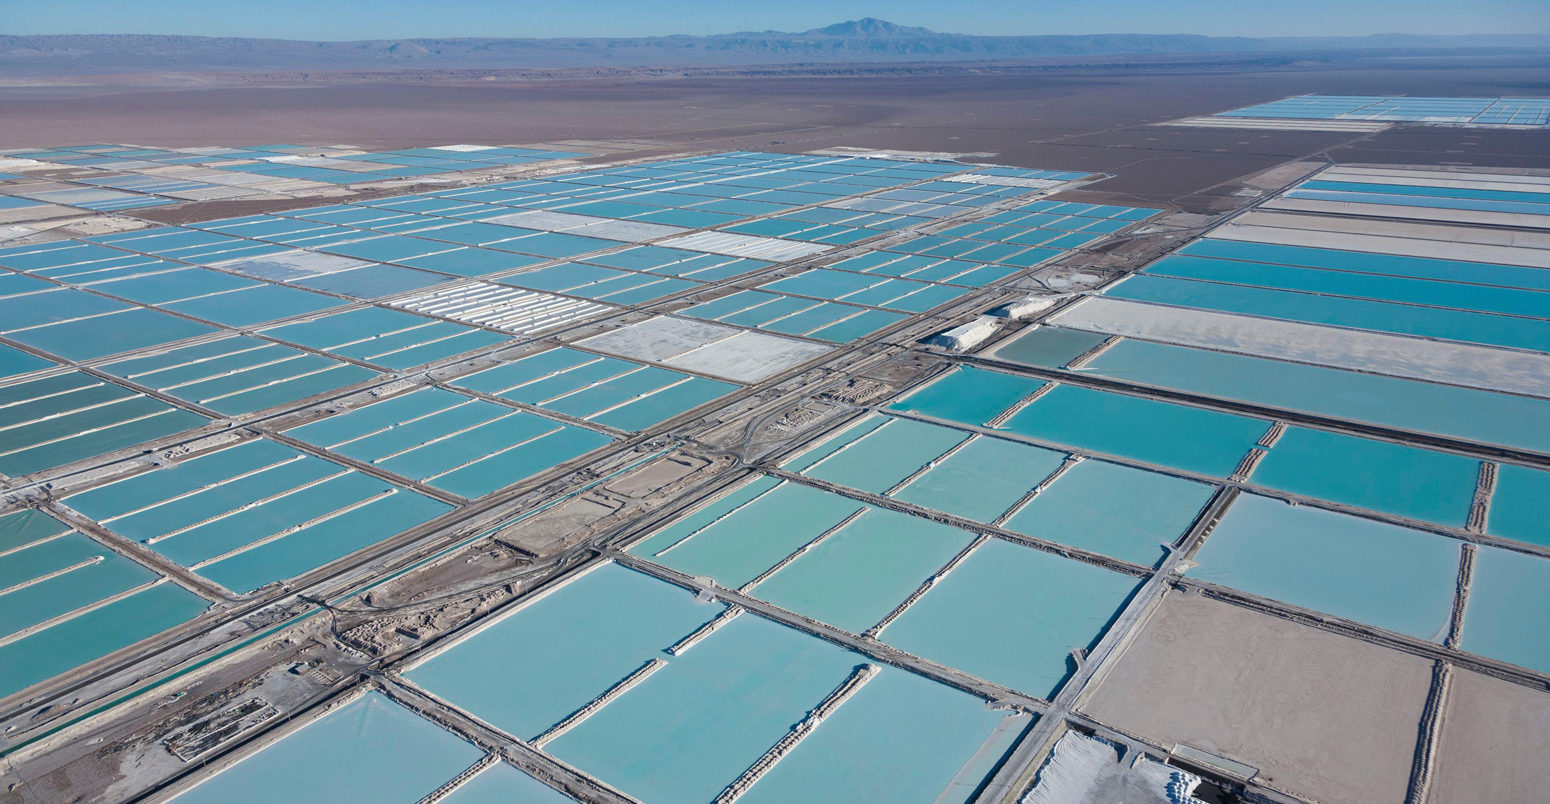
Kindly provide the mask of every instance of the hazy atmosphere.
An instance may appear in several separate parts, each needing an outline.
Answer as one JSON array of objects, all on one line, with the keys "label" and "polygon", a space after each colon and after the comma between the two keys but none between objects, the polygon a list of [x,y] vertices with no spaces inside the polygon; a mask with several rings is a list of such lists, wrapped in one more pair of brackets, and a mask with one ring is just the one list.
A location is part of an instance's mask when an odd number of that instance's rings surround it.
[{"label": "hazy atmosphere", "polygon": [[1068,34],[1157,33],[1223,36],[1324,36],[1386,34],[1550,33],[1550,11],[1537,0],[1489,0],[1466,4],[1436,0],[1373,0],[1354,4],[1337,0],[1304,0],[1281,12],[1237,0],[1193,0],[1167,3],[1148,0],[1109,0],[1081,3],[1021,2],[1014,0],[950,4],[904,0],[889,3],[805,0],[776,3],[731,3],[679,0],[643,3],[620,0],[577,0],[560,4],[496,0],[450,0],[444,3],[380,0],[366,5],[350,0],[273,0],[257,8],[248,4],[191,0],[148,0],[131,4],[106,0],[76,0],[66,3],[10,4],[0,34],[161,34],[327,40],[470,37],[622,37],[726,34],[751,31],[807,31],[844,19],[879,17],[940,32],[1000,36]]}]

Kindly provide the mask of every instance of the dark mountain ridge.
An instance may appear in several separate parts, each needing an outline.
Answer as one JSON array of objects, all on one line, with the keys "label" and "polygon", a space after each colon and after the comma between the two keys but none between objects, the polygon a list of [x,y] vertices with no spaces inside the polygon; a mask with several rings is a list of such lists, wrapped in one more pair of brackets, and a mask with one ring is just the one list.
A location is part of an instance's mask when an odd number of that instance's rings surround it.
[{"label": "dark mountain ridge", "polygon": [[0,36],[0,77],[132,72],[180,72],[298,70],[497,69],[559,67],[688,67],[789,64],[990,61],[1129,55],[1200,54],[1336,51],[1504,49],[1542,49],[1550,45],[1550,34],[1429,36],[1390,34],[1356,37],[1266,38],[1139,34],[994,36],[941,33],[867,17],[801,32],[744,32],[704,36],[671,36],[628,38],[424,38],[393,40],[319,41],[161,35],[52,35]]}]

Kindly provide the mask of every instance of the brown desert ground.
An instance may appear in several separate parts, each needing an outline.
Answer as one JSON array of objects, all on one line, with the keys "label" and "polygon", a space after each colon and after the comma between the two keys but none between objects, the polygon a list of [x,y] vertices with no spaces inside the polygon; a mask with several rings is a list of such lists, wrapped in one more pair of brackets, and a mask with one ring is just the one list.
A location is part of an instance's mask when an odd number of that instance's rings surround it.
[{"label": "brown desert ground", "polygon": [[516,80],[419,74],[402,76],[298,75],[286,77],[220,76],[122,82],[79,80],[57,84],[0,87],[0,149],[107,142],[178,146],[287,143],[385,148],[457,143],[503,144],[578,139],[647,139],[668,151],[740,149],[794,152],[841,146],[977,153],[1002,165],[1108,172],[1116,176],[1089,189],[1109,201],[1215,211],[1231,206],[1238,179],[1292,159],[1467,164],[1504,167],[1550,167],[1550,131],[1412,126],[1377,134],[1158,127],[1152,124],[1302,94],[1545,95],[1550,88],[1550,57],[1487,65],[1478,61],[1436,59],[1309,69],[1275,68],[1257,72],[1223,72],[1158,65],[1127,70],[1054,70],[849,77],[598,78],[583,80]]}]

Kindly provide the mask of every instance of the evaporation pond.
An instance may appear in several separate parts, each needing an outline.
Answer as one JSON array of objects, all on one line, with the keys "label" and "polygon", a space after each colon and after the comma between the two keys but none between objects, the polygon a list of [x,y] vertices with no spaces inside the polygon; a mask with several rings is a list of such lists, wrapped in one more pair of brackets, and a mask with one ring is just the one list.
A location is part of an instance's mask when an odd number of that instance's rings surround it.
[{"label": "evaporation pond", "polygon": [[1299,606],[1366,623],[1422,639],[1440,641],[1449,627],[1462,543],[1447,537],[1307,506],[1296,506],[1257,495],[1241,494],[1195,556],[1198,566],[1189,570],[1191,576]]},{"label": "evaporation pond", "polygon": [[1499,468],[1491,503],[1486,531],[1493,535],[1550,547],[1550,472],[1502,463]]},{"label": "evaporation pond", "polygon": [[668,529],[679,538],[666,544],[655,536],[632,549],[634,553],[654,562],[694,576],[709,576],[727,588],[739,588],[863,507],[862,503],[825,491],[787,482],[748,501],[717,519],[684,533],[684,525],[697,524],[703,520],[692,518]]},{"label": "evaporation pond", "polygon": [[1012,416],[1003,427],[1012,433],[1215,476],[1229,476],[1268,428],[1270,422],[1233,414],[1073,386],[1058,386]]},{"label": "evaporation pond", "polygon": [[1476,459],[1337,433],[1293,427],[1286,431],[1256,468],[1250,480],[1258,485],[1460,528],[1466,524],[1481,464]]},{"label": "evaporation pond", "polygon": [[1190,526],[1214,493],[1212,485],[1097,460],[1085,460],[1071,467],[1006,521],[1007,529],[1147,566],[1155,565],[1165,554],[1162,544],[1173,544]]},{"label": "evaporation pond", "polygon": [[203,782],[176,799],[181,804],[243,802],[247,804],[291,804],[299,800],[324,801],[415,801],[429,794],[484,756],[480,749],[394,703],[374,691],[326,715]]},{"label": "evaporation pond", "polygon": [[549,743],[546,750],[561,760],[595,776],[638,800],[661,804],[701,804],[714,798],[867,660],[817,638],[746,613],[728,623],[590,717]]},{"label": "evaporation pond", "polygon": [[695,596],[680,588],[610,562],[586,573],[476,632],[405,674],[411,681],[497,727],[525,739],[536,737],[653,659],[666,656],[662,652],[722,612],[724,605],[696,602]]},{"label": "evaporation pond", "polygon": [[1038,326],[994,350],[993,356],[999,359],[1048,368],[1059,368],[1081,355],[1097,347],[1108,339],[1107,335],[1083,331],[1045,326]]},{"label": "evaporation pond", "polygon": [[992,522],[1019,501],[1060,466],[1066,457],[1065,453],[1001,439],[980,436],[935,464],[892,495],[899,500],[983,522]]},{"label": "evaporation pond", "polygon": [[875,493],[885,492],[968,438],[969,433],[942,426],[905,419],[891,419],[879,427],[855,439],[805,470],[804,475]]},{"label": "evaporation pond", "polygon": [[[855,802],[964,802],[981,782],[977,760],[981,754],[994,754],[993,763],[1017,731],[1002,735],[996,731],[1006,720],[1025,721],[1009,713],[989,710],[982,699],[899,669],[886,666],[753,786],[740,801],[755,804],[832,801]],[[960,770],[972,771],[961,779]]]},{"label": "evaporation pond", "polygon": [[1073,669],[1070,651],[1093,646],[1139,583],[1136,578],[1075,560],[993,538],[975,550],[880,634],[881,641],[917,655],[1034,696],[1050,698]]},{"label": "evaporation pond", "polygon": [[1505,661],[1543,673],[1550,673],[1550,639],[1545,638],[1545,624],[1550,621],[1550,596],[1544,592],[1550,585],[1550,560],[1482,545],[1476,556],[1460,646],[1464,650]]},{"label": "evaporation pond", "polygon": [[869,508],[752,589],[754,595],[782,607],[859,634],[878,622],[973,540],[973,535],[956,528],[887,509]]},{"label": "evaporation pond", "polygon": [[1044,381],[965,366],[960,366],[952,372],[913,392],[890,406],[889,410],[904,411],[977,426],[985,424],[1045,384]]}]

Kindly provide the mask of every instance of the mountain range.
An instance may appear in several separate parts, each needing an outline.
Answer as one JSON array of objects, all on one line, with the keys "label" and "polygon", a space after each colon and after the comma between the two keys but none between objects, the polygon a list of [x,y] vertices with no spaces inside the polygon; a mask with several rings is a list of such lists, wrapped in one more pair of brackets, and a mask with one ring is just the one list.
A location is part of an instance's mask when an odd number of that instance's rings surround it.
[{"label": "mountain range", "polygon": [[316,41],[159,35],[46,35],[0,36],[0,77],[147,72],[510,69],[514,68],[714,66],[912,62],[997,61],[1143,55],[1350,51],[1440,51],[1474,49],[1542,49],[1550,47],[1550,34],[1424,36],[1396,34],[1351,37],[1264,38],[1142,34],[996,36],[942,33],[867,17],[801,32],[762,31],[700,36],[667,36],[628,38],[461,38],[345,41]]}]

